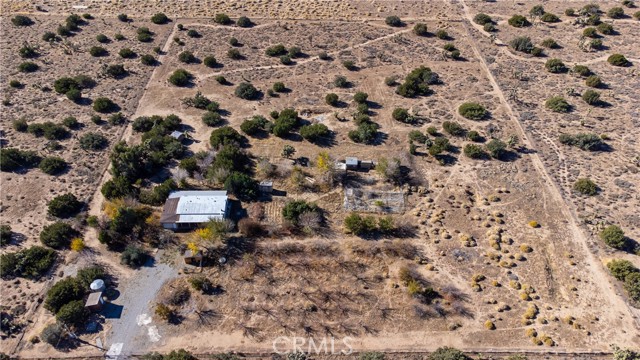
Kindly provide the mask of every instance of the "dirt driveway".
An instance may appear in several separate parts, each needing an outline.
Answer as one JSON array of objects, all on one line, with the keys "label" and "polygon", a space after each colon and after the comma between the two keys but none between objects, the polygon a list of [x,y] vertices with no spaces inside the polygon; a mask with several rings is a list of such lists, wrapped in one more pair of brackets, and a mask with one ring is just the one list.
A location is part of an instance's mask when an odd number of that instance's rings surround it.
[{"label": "dirt driveway", "polygon": [[111,350],[106,354],[112,358],[122,355],[128,355],[134,353],[142,353],[151,345],[159,341],[162,337],[157,328],[152,321],[152,302],[163,284],[167,281],[178,276],[178,268],[175,264],[158,262],[162,254],[162,250],[155,255],[156,262],[139,269],[136,275],[120,286],[121,296],[111,303],[114,314],[113,318],[108,320],[111,324],[111,328],[106,337],[106,348]]}]

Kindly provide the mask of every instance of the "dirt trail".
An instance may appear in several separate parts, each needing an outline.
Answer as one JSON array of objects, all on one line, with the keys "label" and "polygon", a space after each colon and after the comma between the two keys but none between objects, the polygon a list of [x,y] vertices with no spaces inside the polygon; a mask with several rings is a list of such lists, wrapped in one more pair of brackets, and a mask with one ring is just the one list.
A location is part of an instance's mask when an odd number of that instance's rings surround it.
[{"label": "dirt trail", "polygon": [[[616,291],[611,282],[600,261],[596,258],[589,248],[589,241],[579,227],[572,207],[564,200],[558,187],[547,172],[542,161],[537,153],[533,153],[529,156],[535,169],[540,175],[548,192],[556,203],[562,205],[559,209],[567,220],[567,225],[572,235],[572,237],[583,249],[586,256],[584,259],[593,277],[592,282],[596,284],[601,290],[601,295],[607,298],[611,307],[611,312],[626,313],[628,319],[634,319],[630,323],[635,326],[637,330],[640,329],[640,324],[637,317],[633,316],[634,311],[620,296],[616,295]],[[505,108],[509,117],[514,123],[524,143],[528,147],[532,147],[532,142],[519,121],[516,111],[511,107],[494,77],[488,67],[484,58],[473,41],[469,41],[473,50],[497,95]],[[476,27],[472,20],[472,16],[464,0],[459,0],[464,10],[463,16],[466,18],[465,29],[470,39],[473,39],[468,25]]]},{"label": "dirt trail", "polygon": [[[270,69],[291,68],[293,67],[290,65],[268,65],[264,66],[257,66],[245,68],[235,69],[227,71],[222,71],[208,74],[204,76],[197,77],[197,80],[201,81],[213,77],[221,75],[250,71]],[[411,29],[407,29],[395,32],[379,37],[335,51],[326,53],[329,55],[334,55],[368,45],[372,43],[376,42],[396,36],[400,34],[414,31]],[[312,56],[310,58],[296,62],[295,66],[296,66],[319,60],[318,56]]]}]

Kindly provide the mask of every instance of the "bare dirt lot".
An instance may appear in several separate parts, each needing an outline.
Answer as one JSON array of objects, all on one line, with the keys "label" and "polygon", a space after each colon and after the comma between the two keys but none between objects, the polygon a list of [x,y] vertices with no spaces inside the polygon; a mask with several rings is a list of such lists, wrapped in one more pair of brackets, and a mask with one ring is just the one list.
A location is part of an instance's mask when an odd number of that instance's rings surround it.
[{"label": "bare dirt lot", "polygon": [[[89,152],[79,149],[78,138],[88,131],[104,133],[111,146],[122,137],[135,144],[141,140],[130,126],[91,123],[91,105],[77,105],[59,94],[40,90],[62,76],[84,74],[97,78],[98,85],[82,94],[90,99],[106,95],[119,105],[125,117],[178,114],[190,137],[188,153],[212,150],[209,141],[212,129],[200,119],[205,111],[186,106],[182,100],[200,93],[219,104],[224,123],[238,130],[246,118],[288,108],[296,108],[303,122],[325,124],[331,132],[331,139],[317,146],[296,134],[282,138],[272,135],[248,137],[247,149],[257,161],[264,158],[276,166],[274,188],[285,194],[262,202],[262,223],[272,229],[281,227],[283,204],[292,199],[315,201],[324,211],[324,228],[311,235],[274,230],[266,236],[249,240],[234,232],[229,241],[228,264],[180,269],[180,275],[166,282],[152,301],[139,307],[148,313],[156,303],[169,303],[177,288],[190,288],[189,279],[204,275],[216,289],[203,294],[191,288],[189,299],[173,306],[177,314],[170,323],[153,314],[154,340],[148,341],[146,325],[133,330],[142,340],[131,340],[126,353],[167,352],[181,347],[200,354],[231,351],[270,352],[277,336],[352,338],[355,350],[428,351],[444,345],[477,351],[490,350],[608,351],[610,344],[640,347],[639,314],[604,264],[612,258],[626,258],[640,268],[638,256],[607,247],[596,234],[607,224],[618,224],[629,238],[640,242],[639,148],[640,90],[638,83],[640,56],[635,35],[640,31],[640,22],[630,17],[619,20],[602,18],[614,26],[618,34],[601,36],[606,49],[586,53],[577,46],[584,28],[563,13],[568,6],[578,9],[588,2],[544,2],[545,10],[560,16],[560,22],[517,29],[506,22],[514,14],[527,15],[534,2],[345,2],[166,2],[127,9],[118,3],[84,2],[95,18],[66,44],[42,42],[42,33],[55,28],[73,8],[71,3],[46,4],[49,15],[29,15],[37,22],[27,30],[11,27],[7,12],[34,12],[34,6],[11,1],[3,8],[2,73],[3,92],[10,105],[1,105],[4,145],[47,153],[43,139],[15,131],[11,121],[24,117],[28,122],[59,121],[72,114],[85,125],[54,152],[69,162],[69,170],[55,178],[34,168],[22,173],[2,173],[2,220],[25,239],[2,249],[6,253],[36,243],[43,226],[51,222],[46,213],[46,202],[59,193],[72,192],[88,204],[89,214],[101,213],[102,198],[98,190],[110,151]],[[403,212],[391,215],[403,232],[363,238],[344,233],[344,187],[404,194]],[[3,339],[1,344],[32,356],[101,355],[100,350],[86,346],[64,353],[44,344],[25,344],[52,316],[37,304],[56,275],[45,281],[2,281],[2,305],[11,307],[17,297],[27,309],[22,318],[36,320],[20,345],[19,338]],[[349,156],[374,160],[397,157],[408,171],[408,184],[389,184],[375,171],[351,172],[344,181],[323,187],[315,164],[321,150],[340,162]],[[445,134],[443,122],[454,121],[488,139],[520,139],[504,159],[473,160],[462,153],[469,139]],[[106,264],[123,280],[123,291],[137,291],[126,287],[137,273],[120,265],[115,254],[99,244],[92,229],[84,235],[93,255],[64,252],[65,272],[93,260]],[[548,58],[561,58],[568,67],[584,63],[607,84],[600,91],[607,106],[589,106],[579,97],[587,88],[583,79],[572,73],[552,74],[544,69]],[[395,75],[399,82],[418,66],[428,66],[441,80],[427,97],[404,98],[384,80]],[[379,137],[373,146],[353,142],[348,136],[358,104],[353,99],[356,92],[367,92],[371,119],[379,124]],[[433,126],[453,147],[442,157],[429,156],[427,146],[418,144],[415,155],[408,154],[410,131],[429,132]],[[590,152],[559,143],[560,134],[605,133],[610,151]],[[512,51],[508,41],[526,34],[537,45],[551,36],[561,47],[544,50],[546,58]],[[14,70],[24,60],[15,55],[25,42],[40,44],[39,71],[26,74]],[[307,186],[296,186],[290,181],[295,162],[280,155],[285,144],[295,146],[295,158],[310,160],[310,166],[300,168],[309,179]],[[116,52],[125,46],[143,55],[159,45],[163,51],[155,68],[140,64],[140,59],[121,59]],[[299,47],[302,53],[290,66],[264,53],[268,47],[277,44]],[[119,31],[127,39],[104,44],[110,55],[97,58],[86,53],[101,32],[112,38]],[[491,115],[480,121],[466,119],[457,112],[460,105],[471,101],[483,104]],[[233,17],[247,15],[256,23],[250,28],[218,25],[210,17],[223,11]],[[99,77],[103,64],[123,63],[130,73],[123,80]],[[572,189],[575,181],[586,176],[599,185],[597,196],[580,196]],[[263,93],[257,101],[240,100],[233,92],[241,82],[249,82]],[[402,274],[406,268],[422,287],[433,289],[435,296],[412,296]],[[189,87],[173,87],[166,79],[179,67],[195,75]],[[562,95],[574,108],[566,115],[545,109],[547,98]],[[479,11],[491,15],[498,29],[491,35],[471,20]],[[392,112],[401,106],[421,120],[413,125],[394,120]],[[633,64],[627,67],[612,67],[606,60],[611,53],[623,53]],[[155,33],[153,43],[137,42],[135,28],[146,25]],[[167,25],[155,25],[145,19],[162,10],[174,20]],[[383,20],[388,15],[399,15],[406,24],[391,28]],[[177,58],[181,52],[191,51],[199,61],[186,65]],[[451,42],[462,57],[454,62],[442,48]],[[327,93],[337,93],[342,105],[333,108],[324,101]],[[412,31],[415,23],[425,23],[430,35],[420,37]],[[283,82],[288,90],[269,97],[268,91],[277,82]],[[113,17],[122,12],[130,13],[135,22],[124,24]],[[190,177],[187,184],[199,188],[211,187],[211,183]],[[206,56],[214,56],[220,64],[212,69],[201,63]],[[335,76],[344,76],[351,85],[341,88],[334,85]],[[21,90],[7,87],[12,78],[26,84]],[[237,49],[243,57],[235,61],[227,56],[229,49]],[[448,40],[434,36],[438,29],[447,30]],[[599,6],[605,11],[618,3],[604,1]],[[356,70],[347,70],[342,61],[354,61]],[[196,30],[201,37],[187,37],[186,30]],[[177,162],[171,162],[168,171],[177,173]],[[178,237],[186,243],[192,235],[183,233]],[[112,334],[106,339],[128,341]],[[82,218],[70,221],[81,228]],[[369,209],[378,218],[383,212]],[[241,45],[228,44],[235,37]],[[241,202],[242,211],[252,205]],[[317,57],[326,51],[328,60]]]}]

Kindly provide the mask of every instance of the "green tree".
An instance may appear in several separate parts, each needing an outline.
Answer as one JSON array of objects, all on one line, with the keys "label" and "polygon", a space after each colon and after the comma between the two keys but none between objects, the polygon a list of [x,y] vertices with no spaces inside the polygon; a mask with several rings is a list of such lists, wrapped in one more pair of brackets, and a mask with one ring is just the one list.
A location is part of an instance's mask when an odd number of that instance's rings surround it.
[{"label": "green tree", "polygon": [[77,327],[81,327],[87,320],[90,314],[88,309],[84,305],[84,301],[80,300],[75,300],[69,302],[65,304],[57,311],[56,315],[56,319],[61,322],[67,325]]},{"label": "green tree", "polygon": [[469,102],[461,105],[458,110],[459,114],[468,119],[473,120],[482,120],[489,114],[485,107],[477,103]]},{"label": "green tree", "polygon": [[80,211],[83,205],[76,197],[76,196],[70,193],[57,196],[51,200],[48,204],[48,213],[49,215],[61,218],[67,218],[72,216],[76,214]]},{"label": "green tree", "polygon": [[84,290],[82,288],[80,283],[74,277],[67,277],[57,282],[47,291],[46,298],[44,302],[44,308],[56,314],[64,305],[76,300],[81,300],[84,294]]},{"label": "green tree", "polygon": [[50,157],[46,157],[40,162],[39,167],[44,173],[51,175],[57,175],[63,172],[67,167],[66,161],[59,157],[52,156]]},{"label": "green tree", "polygon": [[40,239],[43,244],[47,246],[51,247],[55,249],[68,248],[69,245],[72,239],[78,235],[78,232],[74,229],[68,224],[61,222],[56,222],[50,225],[45,226],[40,234]]},{"label": "green tree", "polygon": [[624,231],[619,227],[615,225],[609,225],[604,230],[599,233],[600,238],[609,246],[613,247],[613,248],[621,250],[625,248],[627,244],[627,240],[625,236]]}]

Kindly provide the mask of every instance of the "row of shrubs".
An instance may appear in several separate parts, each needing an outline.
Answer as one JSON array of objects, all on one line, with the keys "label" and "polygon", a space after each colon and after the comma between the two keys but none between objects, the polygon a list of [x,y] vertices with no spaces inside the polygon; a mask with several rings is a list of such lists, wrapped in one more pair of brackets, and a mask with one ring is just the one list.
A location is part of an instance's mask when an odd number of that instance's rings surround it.
[{"label": "row of shrubs", "polygon": [[619,259],[610,261],[607,266],[612,275],[618,280],[623,282],[623,287],[636,305],[640,305],[640,269],[637,268],[628,260]]}]

